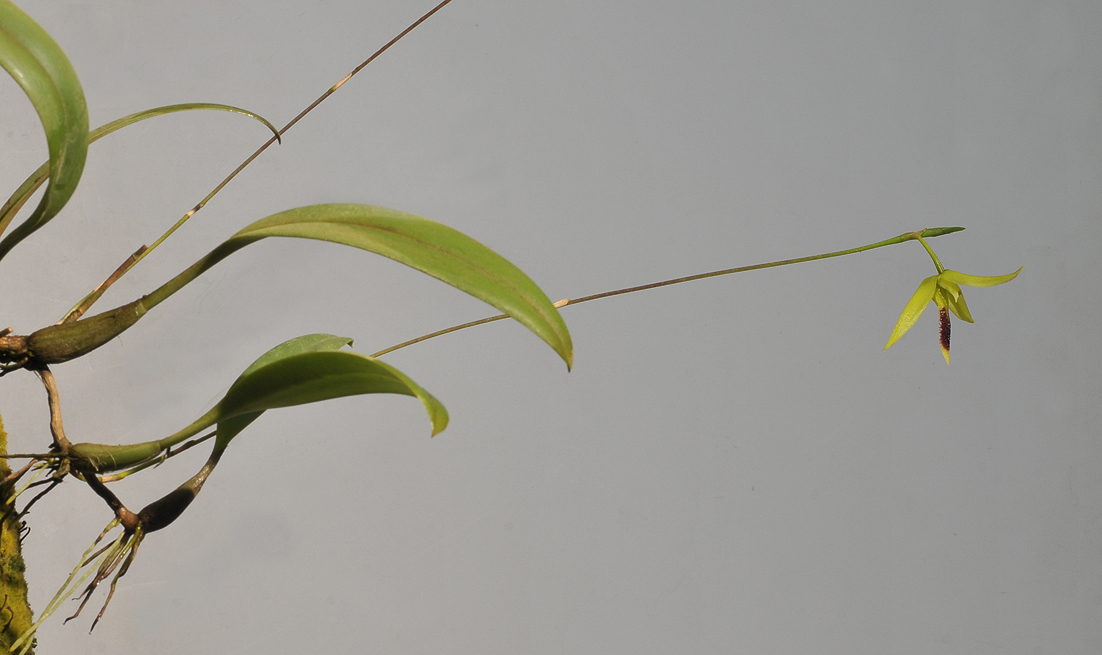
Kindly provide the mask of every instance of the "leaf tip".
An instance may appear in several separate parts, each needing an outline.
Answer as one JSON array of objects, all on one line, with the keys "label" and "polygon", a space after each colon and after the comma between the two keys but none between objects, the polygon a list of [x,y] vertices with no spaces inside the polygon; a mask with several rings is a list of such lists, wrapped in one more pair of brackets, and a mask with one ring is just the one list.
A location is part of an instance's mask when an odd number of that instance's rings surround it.
[{"label": "leaf tip", "polygon": [[449,422],[449,417],[445,408],[441,405],[439,414],[435,415],[431,418],[432,426],[432,431],[430,438],[434,437],[445,430]]}]

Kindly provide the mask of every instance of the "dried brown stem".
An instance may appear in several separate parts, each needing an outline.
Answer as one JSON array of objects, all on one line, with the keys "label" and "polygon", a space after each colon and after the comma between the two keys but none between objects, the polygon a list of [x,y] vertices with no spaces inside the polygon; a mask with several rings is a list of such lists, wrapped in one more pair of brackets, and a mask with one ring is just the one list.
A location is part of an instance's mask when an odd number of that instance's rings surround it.
[{"label": "dried brown stem", "polygon": [[59,323],[65,323],[78,320],[106,291],[112,285],[136,263],[138,259],[147,249],[147,245],[143,245],[132,254],[105,280],[75,308],[68,313]]},{"label": "dried brown stem", "polygon": [[21,477],[34,465],[37,460],[32,460],[23,467],[4,478],[0,483],[0,487],[2,487],[17,480]]},{"label": "dried brown stem", "polygon": [[48,366],[43,365],[36,370],[42,380],[47,392],[51,416],[50,425],[56,448],[62,452],[66,452],[71,448],[71,444],[66,437],[63,426],[59,395],[55,379]]}]

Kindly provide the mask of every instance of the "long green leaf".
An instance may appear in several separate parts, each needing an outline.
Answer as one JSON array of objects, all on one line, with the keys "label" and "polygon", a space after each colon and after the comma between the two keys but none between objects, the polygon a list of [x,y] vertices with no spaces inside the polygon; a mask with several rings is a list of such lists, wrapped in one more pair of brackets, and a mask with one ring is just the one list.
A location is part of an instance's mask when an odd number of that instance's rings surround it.
[{"label": "long green leaf", "polygon": [[[91,131],[88,138],[89,144],[122,128],[153,117],[189,110],[209,110],[224,111],[241,114],[252,118],[264,124],[278,139],[279,135],[277,128],[268,121],[259,115],[244,109],[216,103],[183,103],[144,110],[112,121]],[[0,209],[0,234],[33,194],[49,177],[50,163],[46,162],[31,174]],[[15,243],[11,243],[7,249],[14,247]]]},{"label": "long green leaf", "polygon": [[[307,352],[336,351],[347,345],[351,345],[353,340],[349,338],[326,334],[310,334],[289,340],[271,349],[255,361],[240,375],[231,388],[258,369],[291,356]],[[216,450],[224,448],[234,436],[243,430],[264,412],[257,411],[226,419],[218,423],[218,443],[222,446]]]},{"label": "long green leaf", "polygon": [[305,353],[287,357],[258,369],[238,380],[231,388],[216,408],[219,426],[215,449],[223,449],[240,430],[235,424],[229,430],[223,427],[224,418],[238,417],[279,407],[286,407],[353,395],[379,393],[401,394],[417,397],[423,404],[431,422],[433,436],[442,431],[448,423],[448,413],[439,401],[394,367],[364,355],[348,351],[323,351]]},{"label": "long green leaf", "polygon": [[[55,216],[75,193],[85,162],[88,142],[88,115],[84,97],[76,72],[56,42],[28,16],[8,0],[0,0],[0,63],[22,87],[38,113],[45,132],[49,153],[50,181],[38,206],[27,220],[0,243],[0,258],[25,236],[35,231]],[[6,217],[6,222],[0,222],[0,233],[11,219]]]},{"label": "long green leaf", "polygon": [[132,303],[86,319],[45,328],[29,336],[28,348],[32,357],[43,363],[63,362],[91,351],[131,326],[148,311],[224,259],[245,246],[267,237],[291,237],[317,239],[350,245],[382,255],[422,271],[454,286],[490,304],[522,323],[550,345],[570,367],[572,360],[572,346],[569,333],[558,311],[534,282],[515,266],[480,243],[447,226],[419,217],[394,210],[364,205],[335,204],[309,206],[277,213],[247,226],[193,265],[152,293]]},{"label": "long green leaf", "polygon": [[413,396],[421,400],[430,418],[434,435],[443,430],[448,422],[447,411],[441,403],[409,378],[393,367],[362,354],[337,349],[352,342],[347,338],[320,334],[300,337],[280,345],[268,352],[242,373],[215,407],[183,429],[161,440],[122,446],[83,443],[72,446],[69,452],[74,468],[81,471],[103,473],[130,467],[157,457],[160,453],[214,425],[218,425],[215,452],[220,453],[240,431],[266,410],[361,394],[389,393]]},{"label": "long green leaf", "polygon": [[[148,463],[165,451],[210,426],[209,417],[205,415],[187,427],[161,440],[125,445],[111,445],[84,443],[74,445],[70,452],[76,466],[81,469],[103,473]],[[290,356],[310,352],[337,350],[354,342],[351,338],[325,334],[310,334],[291,339],[274,347],[259,357],[235,380],[234,384],[257,369]],[[225,419],[237,427],[238,433],[263,412],[255,412],[251,414]]]},{"label": "long green leaf", "polygon": [[316,239],[349,245],[382,255],[433,276],[492,305],[522,323],[552,347],[570,367],[572,360],[572,346],[569,333],[558,311],[538,286],[516,266],[477,241],[445,225],[420,217],[395,210],[365,205],[345,204],[324,204],[302,207],[278,213],[255,222],[241,230],[204,258],[146,298],[145,307],[149,309],[237,250],[266,237],[290,237]]},{"label": "long green leaf", "polygon": [[[232,438],[267,409],[303,404],[345,396],[372,393],[391,393],[415,396],[421,400],[432,421],[434,435],[445,428],[448,420],[446,410],[436,399],[395,369],[370,357],[338,349],[350,343],[351,339],[319,334],[300,337],[276,347],[261,357],[242,374],[215,408],[177,435],[191,436],[216,421],[218,426],[215,447],[199,472],[170,493],[146,506],[138,514],[139,523],[146,532],[152,532],[168,526],[182,514],[201,490]],[[69,450],[75,466],[86,475],[103,472],[90,467],[91,462],[78,460],[74,454],[76,446]],[[96,448],[94,444],[80,444],[87,450]],[[142,464],[129,472],[143,468],[148,464]]]}]

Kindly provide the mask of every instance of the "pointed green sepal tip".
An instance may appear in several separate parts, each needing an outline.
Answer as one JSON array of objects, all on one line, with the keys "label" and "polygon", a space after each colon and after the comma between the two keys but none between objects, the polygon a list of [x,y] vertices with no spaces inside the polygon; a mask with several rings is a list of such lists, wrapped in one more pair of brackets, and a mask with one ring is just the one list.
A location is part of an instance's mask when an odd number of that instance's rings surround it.
[{"label": "pointed green sepal tip", "polygon": [[905,307],[884,349],[888,349],[910,329],[922,314],[927,306],[934,298],[938,277],[936,275],[924,279]]}]

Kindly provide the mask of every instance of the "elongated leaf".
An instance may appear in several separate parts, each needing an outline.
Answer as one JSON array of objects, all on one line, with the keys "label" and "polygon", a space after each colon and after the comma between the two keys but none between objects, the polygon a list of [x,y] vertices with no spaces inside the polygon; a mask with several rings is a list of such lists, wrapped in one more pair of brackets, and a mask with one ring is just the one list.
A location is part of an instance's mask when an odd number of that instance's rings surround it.
[{"label": "elongated leaf", "polygon": [[424,406],[432,424],[432,435],[438,434],[448,423],[447,411],[441,403],[397,369],[365,355],[348,351],[326,351],[305,353],[290,356],[258,369],[237,381],[215,409],[220,417],[215,449],[224,448],[239,431],[237,424],[223,428],[225,418],[239,417],[273,408],[293,406],[353,395],[379,393],[401,394],[417,397]]},{"label": "elongated leaf", "polygon": [[351,346],[353,339],[324,333],[317,333],[297,337],[284,342],[266,352],[256,360],[236,379],[234,385],[242,378],[263,367],[287,357],[308,352],[335,351],[347,346]]},{"label": "elongated leaf", "polygon": [[573,353],[569,332],[558,311],[538,286],[516,266],[477,241],[443,224],[395,210],[365,205],[345,204],[326,204],[302,207],[278,213],[255,222],[241,230],[197,263],[142,300],[147,311],[239,249],[266,237],[290,237],[316,239],[349,245],[379,254],[431,275],[490,304],[526,326],[547,343],[571,366]]},{"label": "elongated leaf", "polygon": [[309,206],[277,213],[247,226],[193,265],[153,292],[127,305],[81,320],[47,327],[30,335],[27,341],[29,353],[36,361],[47,364],[64,362],[94,350],[130,327],[150,310],[231,254],[250,244],[267,237],[293,237],[323,240],[350,245],[382,255],[413,267],[450,284],[492,305],[523,324],[550,345],[570,367],[573,353],[570,335],[558,311],[534,282],[515,266],[480,243],[447,226],[403,212],[365,205],[334,204]]},{"label": "elongated leaf", "polygon": [[[335,351],[352,344],[353,339],[326,334],[310,334],[289,340],[271,349],[255,361],[239,376],[234,385],[258,369],[288,357],[308,352]],[[223,449],[235,435],[243,430],[264,412],[257,411],[226,419],[218,423],[218,441]]]},{"label": "elongated leaf", "polygon": [[[227,105],[212,103],[185,103],[154,108],[135,113],[110,122],[91,131],[88,137],[88,144],[92,143],[107,135],[133,124],[154,117],[183,111],[198,110],[207,110],[224,111],[241,114],[253,118],[266,126],[279,139],[279,134],[275,126],[261,116],[247,110]],[[46,162],[27,178],[24,182],[12,195],[0,210],[0,234],[39,187],[49,178],[50,162]],[[4,249],[0,252],[6,252],[15,246],[17,242],[34,231],[28,228],[20,237],[18,230],[4,240]]]},{"label": "elongated leaf", "polygon": [[[60,48],[47,33],[28,16],[8,0],[0,0],[0,63],[22,87],[38,113],[45,132],[49,154],[50,181],[39,205],[23,224],[0,243],[0,259],[20,240],[53,218],[71,198],[78,184],[86,158],[88,139],[88,116],[84,96],[76,73]],[[0,215],[0,233],[11,219]]]},{"label": "elongated leaf", "polygon": [[[70,452],[78,468],[101,473],[131,467],[156,458],[168,449],[195,435],[212,424],[207,414],[185,428],[161,440],[125,445],[111,445],[84,443],[74,445]],[[327,334],[310,334],[291,339],[276,346],[259,357],[235,380],[234,384],[261,367],[290,356],[310,352],[337,350],[352,343],[353,339]],[[225,420],[240,432],[263,412],[255,412]]]},{"label": "elongated leaf", "polygon": [[134,466],[157,456],[166,449],[178,444],[212,426],[218,424],[215,452],[220,453],[236,435],[266,410],[361,394],[390,393],[417,397],[427,410],[435,436],[447,426],[448,413],[441,403],[400,371],[382,362],[356,352],[335,350],[350,343],[351,339],[329,335],[308,335],[285,343],[264,354],[238,378],[216,406],[187,427],[161,440],[122,446],[83,443],[72,446],[70,453],[74,468],[82,471],[104,473]]},{"label": "elongated leaf", "polygon": [[[262,414],[262,410],[231,417],[218,422],[216,446],[199,472],[172,492],[148,505],[139,512],[139,520],[147,533],[165,528],[177,519],[186,509],[198,494],[218,463],[225,448],[233,438]],[[334,351],[351,344],[352,339],[325,334],[311,334],[290,340],[268,351],[245,370],[235,383],[250,377],[255,371],[283,359],[307,352]]]}]

